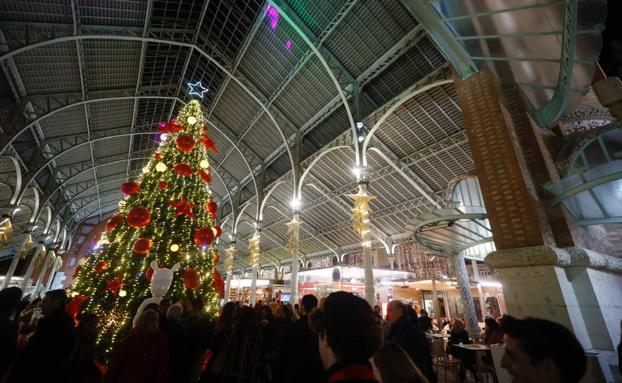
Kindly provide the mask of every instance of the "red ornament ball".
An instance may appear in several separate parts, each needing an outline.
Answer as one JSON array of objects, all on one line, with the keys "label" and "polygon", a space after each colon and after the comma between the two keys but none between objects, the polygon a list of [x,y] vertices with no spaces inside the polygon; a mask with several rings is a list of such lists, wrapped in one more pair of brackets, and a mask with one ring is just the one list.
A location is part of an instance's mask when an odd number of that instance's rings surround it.
[{"label": "red ornament ball", "polygon": [[192,268],[189,268],[184,271],[183,278],[185,287],[192,290],[197,289],[200,285],[201,280],[200,275],[198,271]]},{"label": "red ornament ball", "polygon": [[223,279],[220,273],[215,269],[214,268],[213,275],[213,285],[215,289],[218,293],[220,297],[220,298],[224,298],[224,288],[225,284]]},{"label": "red ornament ball", "polygon": [[107,261],[101,261],[95,265],[95,272],[98,273],[100,273],[108,269],[109,265]]},{"label": "red ornament ball", "polygon": [[119,224],[120,223],[125,219],[125,217],[121,215],[115,215],[106,223],[105,230],[107,232],[111,232],[115,230]]},{"label": "red ornament ball", "polygon": [[185,163],[180,163],[174,166],[174,170],[179,176],[186,177],[192,175],[193,171],[192,167],[189,165]]},{"label": "red ornament ball", "polygon": [[220,252],[216,251],[214,253],[214,259],[215,263],[218,263],[219,262],[221,258],[219,253]]},{"label": "red ornament ball", "polygon": [[128,182],[124,183],[121,186],[121,192],[127,196],[131,196],[140,193],[141,189],[139,184],[133,181]]},{"label": "red ornament ball", "polygon": [[141,228],[147,226],[150,222],[151,218],[151,214],[149,210],[143,207],[135,207],[128,213],[127,220],[128,225],[133,228]]},{"label": "red ornament ball", "polygon": [[138,254],[143,255],[148,253],[151,249],[153,245],[153,243],[150,239],[146,238],[140,238],[134,243],[133,247],[133,251]]},{"label": "red ornament ball", "polygon": [[182,152],[186,153],[192,151],[195,145],[195,143],[193,139],[190,135],[184,134],[182,134],[177,137],[176,142],[176,147]]},{"label": "red ornament ball", "polygon": [[199,177],[203,183],[208,184],[209,184],[212,182],[212,178],[210,173],[203,170],[198,170],[198,173]]},{"label": "red ornament ball", "polygon": [[217,212],[217,207],[218,209],[217,203],[212,200],[211,200],[205,203],[205,209],[209,214],[212,219],[215,219]]},{"label": "red ornament ball", "polygon": [[154,155],[154,159],[157,161],[163,160],[164,156],[162,153],[158,152],[157,151]]},{"label": "red ornament ball", "polygon": [[202,247],[210,246],[214,239],[214,234],[211,228],[202,227],[195,230],[194,239],[195,246]]},{"label": "red ornament ball", "polygon": [[220,226],[214,226],[212,227],[214,234],[215,238],[217,238],[221,236],[222,234],[222,230]]},{"label": "red ornament ball", "polygon": [[159,181],[158,184],[159,189],[164,191],[167,190],[169,185],[168,182],[164,181]]}]

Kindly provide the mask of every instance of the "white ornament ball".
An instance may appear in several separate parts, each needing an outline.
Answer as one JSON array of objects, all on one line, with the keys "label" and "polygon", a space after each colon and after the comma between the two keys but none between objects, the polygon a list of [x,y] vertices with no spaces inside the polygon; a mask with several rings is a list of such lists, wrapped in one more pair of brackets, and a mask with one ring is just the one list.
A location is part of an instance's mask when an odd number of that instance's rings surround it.
[{"label": "white ornament ball", "polygon": [[203,159],[202,161],[201,159],[199,166],[200,164],[200,167],[205,169],[209,167],[209,161],[207,159]]},{"label": "white ornament ball", "polygon": [[158,162],[155,167],[156,171],[160,172],[164,172],[168,169],[167,168],[166,164],[162,162]]},{"label": "white ornament ball", "polygon": [[187,122],[191,125],[194,125],[197,121],[197,119],[193,116],[191,116],[187,118]]}]

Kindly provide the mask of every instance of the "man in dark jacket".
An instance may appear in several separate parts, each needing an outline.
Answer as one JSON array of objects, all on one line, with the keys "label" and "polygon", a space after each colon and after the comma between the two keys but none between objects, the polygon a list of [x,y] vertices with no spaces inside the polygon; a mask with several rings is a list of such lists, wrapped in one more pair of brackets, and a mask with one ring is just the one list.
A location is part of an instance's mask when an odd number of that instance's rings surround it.
[{"label": "man in dark jacket", "polygon": [[312,332],[309,326],[308,315],[318,306],[318,299],[314,296],[309,294],[302,297],[302,315],[300,319],[294,323],[283,329],[283,333],[277,350],[276,361],[274,368],[274,381],[278,383],[300,382],[303,383],[319,382],[323,381],[324,370],[318,349],[318,342],[317,335]]},{"label": "man in dark jacket", "polygon": [[[66,379],[66,370],[69,356],[75,344],[75,338],[72,319],[65,311],[67,297],[64,290],[54,290],[46,293],[42,305],[42,313],[44,317],[38,321],[37,328],[34,334],[14,365],[8,382],[25,382],[62,381]],[[33,368],[33,363],[36,363],[36,368]]]},{"label": "man in dark jacket", "polygon": [[398,343],[408,354],[412,360],[420,370],[428,379],[431,382],[436,382],[436,375],[433,370],[431,352],[426,340],[424,333],[415,326],[407,315],[407,307],[402,301],[391,301],[388,306],[388,319],[391,325],[389,332],[386,339]]}]

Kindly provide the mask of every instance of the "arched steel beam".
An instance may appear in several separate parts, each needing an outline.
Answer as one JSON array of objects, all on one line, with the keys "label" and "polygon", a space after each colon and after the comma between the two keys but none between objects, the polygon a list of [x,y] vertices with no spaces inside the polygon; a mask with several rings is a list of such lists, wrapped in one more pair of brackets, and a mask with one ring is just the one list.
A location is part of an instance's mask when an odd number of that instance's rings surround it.
[{"label": "arched steel beam", "polygon": [[137,160],[148,159],[152,157],[137,157],[128,159],[126,158],[119,160],[112,161],[91,167],[79,172],[72,176],[68,178],[57,186],[54,190],[48,193],[46,198],[43,203],[44,205],[48,203],[53,195],[68,183],[84,174],[88,173],[101,167],[109,166],[114,164],[127,162],[133,160]]},{"label": "arched steel beam", "polygon": [[[62,204],[60,208],[57,207],[56,210],[55,218],[59,217],[65,209],[68,206],[86,192],[104,184],[118,181],[127,179],[124,174],[123,176],[112,179],[108,179],[103,182],[98,182],[92,185],[81,191],[75,195],[69,200]],[[89,170],[94,169],[105,166],[115,163],[122,163],[129,160],[124,160],[115,161],[108,163],[98,165],[94,167],[81,172],[82,173],[88,172]],[[229,196],[229,190],[227,186],[224,182],[219,174],[214,169],[214,173],[221,181],[226,191]],[[79,173],[63,182],[63,185],[70,181],[73,178],[77,177],[81,174]],[[131,160],[150,158],[151,157],[142,157],[138,158],[134,158],[130,159]]]},{"label": "arched steel beam", "polygon": [[[113,179],[110,179],[103,182],[98,182],[98,183],[87,188],[83,190],[64,203],[60,209],[57,209],[53,219],[57,219],[68,206],[70,206],[73,201],[80,198],[85,198],[80,196],[89,191],[97,187],[107,183],[116,182],[120,180],[124,180],[127,178],[124,176]],[[228,194],[229,190],[226,185],[223,184]],[[220,179],[220,175],[215,171],[214,172]],[[60,217],[65,221],[66,217]],[[83,205],[78,208],[80,208],[86,205]],[[91,202],[90,200],[87,204]]]},{"label": "arched steel beam", "polygon": [[246,203],[242,206],[237,214],[238,214],[234,222],[233,231],[233,235],[237,234],[238,226],[240,224],[241,220],[242,217],[247,208],[251,206],[252,202],[252,198],[248,200],[251,201],[251,202]]},{"label": "arched steel beam", "polygon": [[[18,160],[12,156],[8,155],[2,155],[0,158],[8,158],[14,164],[16,176],[16,183],[13,189],[13,193],[9,202],[10,206],[16,204],[22,185],[22,175]],[[0,150],[0,154],[4,151]]]},{"label": "arched steel beam", "polygon": [[313,160],[305,169],[301,176],[297,192],[298,197],[302,198],[302,192],[304,180],[316,163],[325,155],[332,151],[339,149],[348,148],[352,149],[352,147],[350,146],[341,145],[339,146],[332,147],[322,152],[317,156]]},{"label": "arched steel beam", "polygon": [[104,97],[78,101],[59,107],[44,114],[31,121],[26,125],[17,131],[6,131],[0,139],[0,154],[2,154],[14,141],[18,137],[36,124],[40,123],[43,120],[54,115],[59,112],[78,106],[99,102],[114,101],[126,100],[147,99],[162,99],[183,102],[182,100],[176,97],[166,96],[115,96],[111,97]]},{"label": "arched steel beam", "polygon": [[[141,99],[168,99],[178,101],[183,104],[182,100],[176,97],[152,96],[121,96],[117,97],[107,97],[80,101],[60,107],[43,115],[32,121],[8,140],[0,150],[0,154],[20,135],[28,129],[43,120],[59,112],[76,106],[89,104],[95,102],[101,102],[123,100],[128,100],[132,99],[136,100]],[[230,137],[230,133],[224,130],[220,124],[213,121],[207,121],[209,125],[220,133],[241,155],[245,164],[249,170],[253,184],[257,187],[254,175],[253,174],[253,168],[248,161],[244,153],[236,144],[236,137]],[[18,177],[20,188],[22,183],[21,169],[20,168]],[[20,191],[16,187],[15,195],[19,195]],[[220,175],[218,176],[225,185],[224,181]],[[59,189],[57,188],[50,196],[54,194]],[[230,198],[229,188],[227,186],[228,194]],[[20,164],[16,164],[18,170]],[[9,157],[16,161],[10,156],[6,156]]]},{"label": "arched steel beam", "polygon": [[[71,227],[70,232],[70,238],[72,238],[76,229],[86,220],[92,217],[92,214],[97,212],[100,211],[105,211],[106,213],[115,209],[109,209],[111,208],[118,207],[118,202],[112,203],[109,202],[101,206],[101,208],[97,209],[83,217],[77,222],[75,222],[75,225]],[[72,223],[71,221],[68,221],[67,224],[68,225]]]},{"label": "arched steel beam", "polygon": [[[281,17],[289,24],[310,48],[318,58],[326,70],[326,71],[337,90],[341,99],[349,119],[351,131],[356,135],[356,124],[344,91],[340,85],[335,75],[324,58],[308,36],[301,30],[300,26],[295,23],[290,16],[286,13],[282,7],[273,0],[269,0],[270,5],[276,9]],[[359,149],[357,145],[354,144],[357,164],[359,160]],[[297,180],[294,180],[294,185],[298,184]],[[292,170],[294,167],[292,162],[292,164]]]},{"label": "arched steel beam", "polygon": [[[268,107],[263,103],[258,95],[251,91],[241,78],[235,76],[221,63],[209,54],[194,44],[162,39],[154,38],[131,36],[101,35],[91,35],[86,34],[82,35],[65,36],[44,41],[18,48],[0,55],[0,62],[16,55],[27,51],[33,49],[57,43],[82,40],[108,40],[131,41],[164,44],[189,48],[193,49],[210,61],[221,70],[235,82],[263,109],[278,131],[282,139],[289,157],[291,167],[294,168],[294,160],[285,135],[281,127]],[[344,104],[348,107],[344,96]]]},{"label": "arched steel beam", "polygon": [[[286,180],[280,180],[282,181],[277,181],[272,184],[261,202],[259,212],[259,219],[263,221],[263,213],[266,206],[266,203],[268,199],[278,186],[285,183],[286,183],[290,182]],[[302,182],[302,177],[301,180]]]},{"label": "arched steel beam", "polygon": [[411,89],[408,89],[404,92],[395,98],[395,103],[388,108],[368,132],[363,144],[363,155],[364,161],[363,166],[367,166],[366,157],[366,153],[372,137],[379,128],[394,111],[413,97],[437,87],[453,83],[453,79],[448,79],[435,82]]},{"label": "arched steel beam", "polygon": [[[410,168],[405,167],[406,170],[397,164],[396,161],[401,164],[399,159],[392,160],[388,155],[378,148],[373,147],[369,149],[377,153],[381,157],[394,169],[425,198],[438,208],[442,205],[434,199],[433,192],[430,190],[423,189],[425,188],[429,189]],[[406,172],[407,172],[411,173],[410,177]],[[416,180],[412,178],[416,176]]]},{"label": "arched steel beam", "polygon": [[[86,145],[90,145],[94,142],[102,141],[113,138],[132,136],[143,135],[150,135],[157,134],[157,132],[135,132],[131,133],[126,133],[118,134],[95,138],[84,142],[79,143],[66,150],[56,154],[48,158],[43,160],[43,163],[40,163],[38,169],[33,173],[28,174],[25,181],[25,185],[27,185],[44,169],[55,160],[59,157],[79,147]],[[222,179],[219,174],[219,178],[223,181],[223,185],[226,185]],[[22,194],[25,190],[20,193],[20,199]],[[88,168],[92,170],[92,166]]]}]

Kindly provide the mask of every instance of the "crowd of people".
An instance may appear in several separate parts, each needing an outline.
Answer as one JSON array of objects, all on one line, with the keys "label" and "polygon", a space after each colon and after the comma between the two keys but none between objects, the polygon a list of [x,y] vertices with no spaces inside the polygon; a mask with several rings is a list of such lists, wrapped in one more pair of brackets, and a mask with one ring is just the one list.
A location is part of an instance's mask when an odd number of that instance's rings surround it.
[{"label": "crowd of people", "polygon": [[[41,301],[25,302],[18,287],[0,290],[0,383],[47,381],[90,383],[94,382],[127,383],[173,382],[260,383],[381,382],[437,382],[430,340],[425,334],[437,326],[424,310],[417,315],[411,306],[397,300],[389,303],[386,318],[379,307],[372,308],[365,300],[347,292],[335,292],[320,301],[313,295],[304,295],[298,308],[283,302],[258,303],[253,307],[234,302],[226,302],[216,320],[206,317],[202,300],[171,302],[167,300],[146,307],[131,332],[117,344],[110,359],[105,362],[97,350],[98,318],[91,314],[81,314],[77,326],[66,312],[67,295],[64,290],[49,291]],[[488,317],[481,342],[486,344],[505,343],[506,351],[501,364],[520,382],[578,382],[587,369],[584,350],[573,334],[561,325],[545,320],[528,318],[522,321],[505,315],[500,322]],[[450,330],[447,351],[465,362],[465,367],[470,368],[468,357],[456,353],[452,345],[473,342],[460,319],[445,324]]]}]

